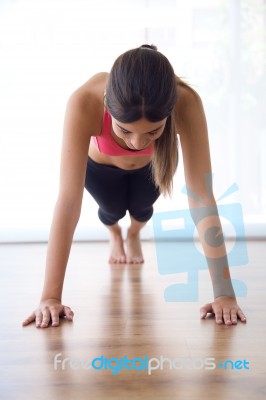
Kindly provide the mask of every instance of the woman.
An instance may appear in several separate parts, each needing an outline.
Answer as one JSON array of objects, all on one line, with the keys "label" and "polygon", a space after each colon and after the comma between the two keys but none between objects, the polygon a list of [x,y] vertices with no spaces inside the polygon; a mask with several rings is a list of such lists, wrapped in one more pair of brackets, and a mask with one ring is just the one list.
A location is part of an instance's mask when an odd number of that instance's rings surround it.
[{"label": "woman", "polygon": [[[121,55],[115,62],[110,73],[98,73],[72,94],[68,102],[65,118],[61,160],[60,187],[53,218],[47,252],[47,260],[44,287],[39,307],[23,322],[24,326],[36,319],[36,327],[48,327],[51,319],[52,326],[59,326],[59,316],[64,316],[71,321],[74,314],[70,308],[61,304],[64,277],[73,236],[80,214],[84,184],[99,205],[99,219],[109,228],[111,248],[110,263],[143,263],[143,258],[139,235],[140,231],[152,215],[154,203],[160,194],[166,195],[171,193],[173,177],[177,167],[178,158],[177,133],[179,134],[183,155],[186,185],[202,199],[207,201],[211,208],[217,210],[214,196],[206,189],[205,176],[211,173],[211,166],[206,122],[201,100],[197,93],[175,75],[171,65],[165,56],[158,52],[155,46],[144,45]],[[217,246],[213,246],[210,255],[208,250],[208,262],[214,290],[214,301],[201,308],[201,318],[205,318],[208,312],[215,313],[217,323],[236,324],[239,317],[243,323],[246,319],[236,301],[226,257],[222,266],[215,261],[222,259]],[[203,206],[193,198],[189,198],[189,205],[206,254],[204,235],[208,228],[221,226],[218,213],[212,214],[212,218],[202,218],[199,225],[194,211]],[[118,221],[129,211],[131,223],[128,229],[125,249]]]}]

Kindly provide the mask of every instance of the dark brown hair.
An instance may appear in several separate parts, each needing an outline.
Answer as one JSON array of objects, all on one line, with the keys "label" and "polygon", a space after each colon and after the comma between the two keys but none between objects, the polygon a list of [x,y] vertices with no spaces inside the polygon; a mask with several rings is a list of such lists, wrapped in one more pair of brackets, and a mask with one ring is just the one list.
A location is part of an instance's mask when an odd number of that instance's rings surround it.
[{"label": "dark brown hair", "polygon": [[107,84],[106,93],[106,106],[111,115],[117,120],[123,123],[131,123],[141,119],[145,118],[151,122],[156,122],[167,118],[166,125],[163,133],[155,142],[152,163],[152,175],[155,183],[163,194],[171,193],[173,182],[173,177],[177,167],[178,159],[177,134],[176,133],[173,114],[173,109],[177,100],[177,83],[175,73],[169,61],[162,53],[158,52],[156,46],[142,45],[141,47],[127,51],[118,57],[111,70]]}]

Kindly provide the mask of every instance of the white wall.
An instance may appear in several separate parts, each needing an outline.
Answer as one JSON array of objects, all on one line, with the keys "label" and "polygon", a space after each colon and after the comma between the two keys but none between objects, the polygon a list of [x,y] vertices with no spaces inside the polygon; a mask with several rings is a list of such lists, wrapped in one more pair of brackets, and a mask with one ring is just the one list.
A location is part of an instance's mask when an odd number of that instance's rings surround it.
[{"label": "white wall", "polygon": [[[214,188],[217,199],[234,181],[239,185],[239,191],[228,197],[224,202],[240,202],[243,208],[247,231],[251,235],[265,235],[266,211],[266,164],[265,106],[266,102],[265,49],[266,12],[263,0],[207,0],[203,1],[181,0],[134,0],[93,0],[2,0],[0,4],[0,217],[0,242],[47,240],[53,209],[57,194],[62,127],[66,102],[70,94],[93,74],[99,71],[108,71],[116,57],[122,52],[147,42],[156,44],[172,63],[178,76],[185,78],[200,94],[204,103],[208,121],[214,178]],[[107,234],[97,218],[97,207],[92,198],[85,192],[82,215],[76,233],[76,239],[92,239],[107,238]],[[184,182],[181,162],[176,178],[173,200],[160,198],[155,206],[156,211],[187,208],[187,198],[181,192]],[[151,235],[151,223],[143,236]]]}]

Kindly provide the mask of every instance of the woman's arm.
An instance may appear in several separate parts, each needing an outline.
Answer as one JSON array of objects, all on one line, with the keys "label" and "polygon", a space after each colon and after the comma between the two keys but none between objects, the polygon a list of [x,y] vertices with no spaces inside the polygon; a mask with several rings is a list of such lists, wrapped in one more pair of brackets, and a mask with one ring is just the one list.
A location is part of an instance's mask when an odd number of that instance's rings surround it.
[{"label": "woman's arm", "polygon": [[[208,304],[201,308],[202,318],[206,316],[208,312],[215,312],[217,323],[223,323],[223,319],[226,324],[237,323],[237,314],[244,322],[244,316],[236,302],[234,290],[232,285],[221,224],[212,188],[211,172],[212,172],[206,119],[202,103],[198,94],[186,85],[181,83],[180,86],[180,95],[175,110],[175,120],[180,139],[182,151],[186,184],[192,196],[188,196],[189,205],[192,218],[197,228],[202,245],[208,264],[213,286],[214,298],[214,303]],[[208,242],[206,233],[210,233],[212,236]]]},{"label": "woman's arm", "polygon": [[77,91],[70,98],[67,104],[65,116],[62,148],[61,153],[60,182],[59,192],[54,212],[48,243],[44,284],[41,298],[40,305],[24,322],[24,326],[36,319],[36,327],[47,327],[51,318],[54,326],[59,325],[59,315],[66,315],[68,319],[72,319],[73,313],[69,307],[62,306],[61,302],[64,278],[69,255],[74,232],[79,219],[81,208],[84,186],[86,167],[90,137],[88,130],[88,121],[90,118],[88,99]]}]

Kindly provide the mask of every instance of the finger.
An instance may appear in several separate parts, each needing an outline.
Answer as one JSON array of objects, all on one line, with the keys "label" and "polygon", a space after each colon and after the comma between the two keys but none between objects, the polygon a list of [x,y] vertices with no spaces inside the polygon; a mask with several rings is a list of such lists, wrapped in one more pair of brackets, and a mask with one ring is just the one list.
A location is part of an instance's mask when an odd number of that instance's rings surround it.
[{"label": "finger", "polygon": [[69,307],[65,306],[64,307],[64,312],[66,316],[67,319],[72,321],[73,319],[74,313]]},{"label": "finger", "polygon": [[223,315],[224,323],[227,325],[232,325],[230,314],[230,313],[229,309],[223,309]]},{"label": "finger", "polygon": [[223,312],[221,307],[220,306],[216,306],[214,312],[215,310],[215,315],[216,323],[218,324],[222,324],[223,322]]},{"label": "finger", "polygon": [[200,315],[203,320],[206,317],[207,313],[211,313],[213,312],[212,305],[213,304],[209,303],[207,304],[206,304],[202,307],[200,309]]},{"label": "finger", "polygon": [[240,310],[239,308],[237,313],[239,317],[242,322],[246,322],[247,320],[244,314],[241,309]]},{"label": "finger", "polygon": [[41,325],[43,316],[41,311],[36,311],[36,326],[38,329]]},{"label": "finger", "polygon": [[237,310],[233,308],[231,311],[231,318],[232,324],[236,325],[237,323]]},{"label": "finger", "polygon": [[43,312],[43,317],[41,327],[42,328],[48,327],[48,326],[50,319],[50,311],[48,307],[46,307],[48,306],[44,307]]},{"label": "finger", "polygon": [[59,324],[59,315],[58,310],[55,309],[57,308],[51,307],[51,312],[52,326],[55,327],[55,326],[59,326],[60,322]]},{"label": "finger", "polygon": [[25,326],[29,324],[35,320],[35,313],[34,311],[31,315],[22,322],[22,326]]}]

